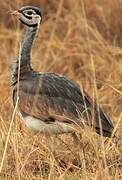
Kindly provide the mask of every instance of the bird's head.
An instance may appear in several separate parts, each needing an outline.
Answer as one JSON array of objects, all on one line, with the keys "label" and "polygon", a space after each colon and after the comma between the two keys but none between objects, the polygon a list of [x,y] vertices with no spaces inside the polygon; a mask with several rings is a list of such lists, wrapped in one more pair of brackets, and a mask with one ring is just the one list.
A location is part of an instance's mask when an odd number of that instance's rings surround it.
[{"label": "bird's head", "polygon": [[42,15],[40,9],[36,7],[32,6],[25,6],[16,11],[13,11],[12,14],[16,16],[22,23],[30,27],[33,27],[39,25],[42,19]]}]

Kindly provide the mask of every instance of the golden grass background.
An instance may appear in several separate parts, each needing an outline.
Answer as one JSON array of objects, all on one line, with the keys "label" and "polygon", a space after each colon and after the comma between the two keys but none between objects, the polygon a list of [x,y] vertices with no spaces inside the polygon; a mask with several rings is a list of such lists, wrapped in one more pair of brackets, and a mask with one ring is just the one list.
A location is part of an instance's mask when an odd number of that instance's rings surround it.
[{"label": "golden grass background", "polygon": [[35,5],[40,6],[43,12],[43,19],[41,27],[33,49],[33,64],[34,68],[40,71],[49,71],[63,74],[77,81],[88,93],[91,97],[95,97],[104,108],[111,116],[116,126],[116,137],[111,140],[102,139],[97,135],[88,130],[83,130],[81,141],[83,146],[80,152],[80,159],[78,154],[79,150],[75,146],[72,137],[68,135],[53,137],[54,145],[57,158],[61,161],[58,165],[50,156],[47,145],[47,140],[43,135],[35,134],[31,131],[27,129],[17,116],[14,120],[2,169],[1,168],[0,179],[57,179],[75,180],[84,179],[115,179],[117,180],[122,178],[122,91],[122,5],[122,0],[101,0],[59,0],[25,0],[6,0],[0,2],[1,11],[0,12],[0,99],[0,164],[2,160],[9,128],[13,113],[11,80],[12,66],[16,59],[20,43],[22,39],[25,29],[10,14],[10,10],[17,9],[23,5]]}]

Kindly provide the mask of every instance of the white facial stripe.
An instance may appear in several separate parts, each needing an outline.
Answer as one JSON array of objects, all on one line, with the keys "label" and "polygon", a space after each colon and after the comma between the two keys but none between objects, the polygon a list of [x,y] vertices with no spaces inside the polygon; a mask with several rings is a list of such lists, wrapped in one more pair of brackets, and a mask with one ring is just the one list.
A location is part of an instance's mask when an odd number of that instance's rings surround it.
[{"label": "white facial stripe", "polygon": [[[29,25],[38,24],[40,24],[41,18],[39,15],[33,15],[35,14],[30,15],[32,16],[32,19],[29,19],[22,14],[20,17],[21,20],[25,23]],[[29,17],[30,17],[30,16],[29,15]]]}]

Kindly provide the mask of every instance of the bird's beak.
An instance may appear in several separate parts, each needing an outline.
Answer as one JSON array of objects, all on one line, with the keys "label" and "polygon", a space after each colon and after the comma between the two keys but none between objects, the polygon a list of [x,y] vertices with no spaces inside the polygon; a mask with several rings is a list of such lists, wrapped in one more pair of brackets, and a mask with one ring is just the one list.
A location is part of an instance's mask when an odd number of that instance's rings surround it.
[{"label": "bird's beak", "polygon": [[20,17],[21,13],[19,11],[15,10],[16,11],[12,11],[11,14],[17,17]]}]

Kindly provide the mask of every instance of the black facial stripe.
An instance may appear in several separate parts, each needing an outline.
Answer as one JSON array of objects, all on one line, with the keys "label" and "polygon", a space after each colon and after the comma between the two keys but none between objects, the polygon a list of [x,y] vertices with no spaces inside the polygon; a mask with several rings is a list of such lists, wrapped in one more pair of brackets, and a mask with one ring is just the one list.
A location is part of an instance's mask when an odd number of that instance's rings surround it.
[{"label": "black facial stripe", "polygon": [[25,17],[28,19],[32,19],[32,16],[29,16],[25,15],[22,11],[22,13],[24,16]]}]

